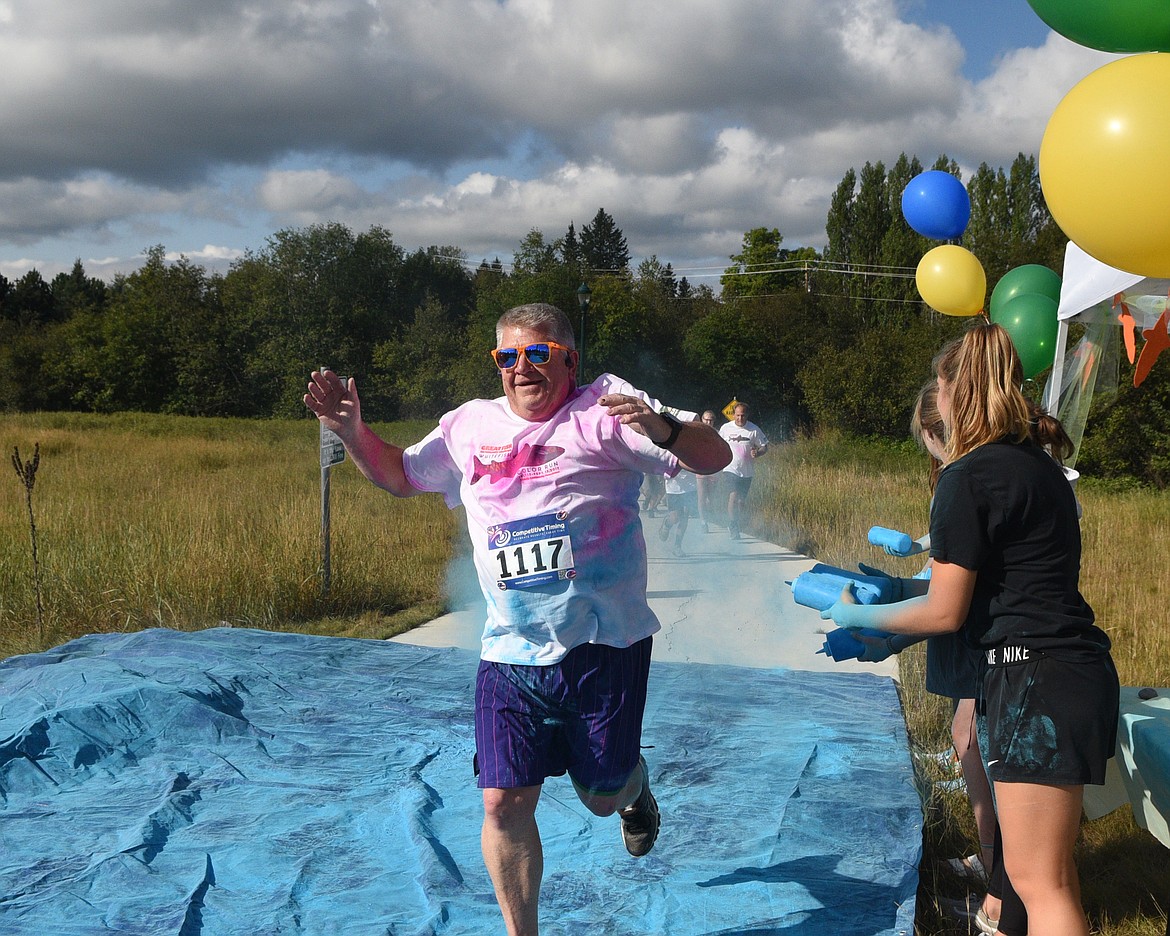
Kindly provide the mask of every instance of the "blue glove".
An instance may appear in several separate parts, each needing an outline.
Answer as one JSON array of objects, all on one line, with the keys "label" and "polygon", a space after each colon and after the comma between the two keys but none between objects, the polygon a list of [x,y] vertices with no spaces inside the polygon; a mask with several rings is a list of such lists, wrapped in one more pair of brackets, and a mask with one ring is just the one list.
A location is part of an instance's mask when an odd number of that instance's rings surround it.
[{"label": "blue glove", "polygon": [[890,603],[900,601],[906,597],[905,592],[905,587],[902,578],[891,575],[884,571],[859,562],[858,567],[861,572],[868,576],[880,578],[888,580],[889,584],[890,598]]},{"label": "blue glove", "polygon": [[889,604],[860,605],[853,600],[851,595],[843,591],[842,596],[829,608],[821,612],[821,620],[832,620],[841,627],[849,629],[865,628],[880,631],[890,631],[889,624],[905,611],[910,602],[925,602],[927,599],[925,595],[911,597],[900,602]]},{"label": "blue glove", "polygon": [[827,633],[823,647],[816,652],[830,656],[834,661],[857,660],[864,662],[880,662],[898,650],[890,642],[894,637],[884,632],[865,629],[861,630],[838,628]]},{"label": "blue glove", "polygon": [[831,620],[841,627],[849,629],[866,628],[876,630],[884,630],[882,623],[889,615],[890,605],[862,605],[857,603],[852,595],[851,590],[847,588],[833,605],[821,612],[820,616],[822,620]]},{"label": "blue glove", "polygon": [[892,635],[886,635],[882,637],[873,636],[857,631],[853,631],[855,639],[862,643],[865,649],[857,659],[862,662],[877,663],[882,662],[897,651],[892,644]]},{"label": "blue glove", "polygon": [[869,530],[868,539],[871,544],[882,548],[888,555],[902,557],[911,556],[923,552],[924,548],[922,544],[914,540],[907,534],[894,530],[878,526],[874,526]]},{"label": "blue glove", "polygon": [[926,547],[917,541],[912,541],[911,546],[905,551],[898,551],[889,546],[882,546],[883,550],[889,555],[899,557],[907,557],[920,554],[926,551]]}]

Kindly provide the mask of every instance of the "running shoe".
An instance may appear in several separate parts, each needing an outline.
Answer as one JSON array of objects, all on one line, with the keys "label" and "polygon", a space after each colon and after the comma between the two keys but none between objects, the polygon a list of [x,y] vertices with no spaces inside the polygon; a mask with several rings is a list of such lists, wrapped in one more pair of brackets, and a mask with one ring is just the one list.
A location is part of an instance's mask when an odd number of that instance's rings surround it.
[{"label": "running shoe", "polygon": [[644,757],[639,756],[639,761],[643,775],[642,790],[633,804],[619,811],[623,843],[630,854],[635,857],[641,857],[649,853],[655,843],[660,827],[660,816],[657,803],[650,789],[648,768]]}]

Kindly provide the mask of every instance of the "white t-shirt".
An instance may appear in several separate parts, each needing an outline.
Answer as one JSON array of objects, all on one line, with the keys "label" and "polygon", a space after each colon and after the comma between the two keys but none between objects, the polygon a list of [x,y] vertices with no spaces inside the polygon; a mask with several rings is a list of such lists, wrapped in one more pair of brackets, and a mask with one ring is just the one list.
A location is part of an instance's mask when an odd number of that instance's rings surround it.
[{"label": "white t-shirt", "polygon": [[584,388],[578,388],[552,417],[542,422],[525,421],[511,410],[505,397],[471,401],[446,414],[427,437],[406,449],[403,458],[407,479],[419,490],[442,493],[449,507],[464,505],[477,575],[488,606],[481,655],[484,660],[525,665],[553,664],[574,647],[589,642],[625,648],[661,629],[646,600],[647,577],[645,544],[637,506],[643,473],[672,474],[679,470],[678,458],[608,414],[596,401],[609,392],[649,397],[608,373]]},{"label": "white t-shirt", "polygon": [[719,432],[731,449],[732,459],[723,471],[745,478],[754,476],[754,460],[752,456],[752,448],[760,448],[769,444],[766,436],[754,423],[745,420],[744,427],[737,426],[734,421],[726,423],[720,427]]}]

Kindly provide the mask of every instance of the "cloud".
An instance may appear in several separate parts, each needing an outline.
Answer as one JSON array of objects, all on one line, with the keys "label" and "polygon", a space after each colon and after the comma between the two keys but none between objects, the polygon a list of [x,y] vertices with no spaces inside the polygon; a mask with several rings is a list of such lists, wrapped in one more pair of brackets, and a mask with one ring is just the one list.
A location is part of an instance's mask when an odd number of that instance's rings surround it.
[{"label": "cloud", "polygon": [[633,254],[677,261],[727,258],[752,226],[779,227],[788,245],[821,245],[829,197],[847,169],[909,153],[928,163],[944,152],[965,167],[1008,165],[1019,151],[1036,153],[1047,115],[1078,78],[1110,58],[1051,35],[1043,46],[1010,52],[977,84],[962,76],[963,47],[950,30],[905,22],[895,0],[434,0],[251,0],[164,0],[146,5],[128,0],[2,0],[0,12],[0,243],[22,248],[77,240],[127,258],[158,241],[217,266],[281,228],[337,220],[359,230],[380,223],[408,248],[438,243],[464,247],[471,256],[508,254],[534,226],[552,239],[605,207],[627,235]]},{"label": "cloud", "polygon": [[626,3],[622,0],[562,0],[554,15],[542,3],[447,0],[425,4],[352,0],[306,3],[200,4],[198,14],[183,3],[90,5],[78,0],[61,0],[48,11],[34,0],[10,0],[15,13],[0,39],[0,116],[7,131],[0,141],[0,177],[29,174],[66,175],[97,169],[144,183],[197,181],[219,163],[263,165],[289,152],[346,152],[399,160],[437,171],[454,161],[503,155],[513,137],[528,128],[568,155],[611,117],[649,119],[723,112],[741,122],[787,122],[799,131],[825,121],[923,107],[952,81],[956,42],[897,21],[889,1],[754,0]]},{"label": "cloud", "polygon": [[647,116],[617,116],[607,128],[602,140],[601,156],[608,159],[634,173],[657,174],[681,172],[701,166],[711,157],[712,146],[700,114],[666,113]]},{"label": "cloud", "polygon": [[[241,258],[245,252],[237,248],[220,246],[208,244],[199,250],[177,253],[165,253],[165,260],[174,261],[184,258],[199,263],[203,261],[217,262],[226,261],[234,261]],[[117,262],[117,258],[109,258],[105,263]]]},{"label": "cloud", "polygon": [[314,170],[280,171],[269,173],[257,189],[260,206],[276,214],[295,215],[327,215],[351,211],[360,203],[362,192],[353,180],[323,169]]},{"label": "cloud", "polygon": [[65,179],[41,178],[30,176],[0,181],[0,239],[15,244],[30,243],[64,228],[88,231],[97,240],[108,234],[112,224],[134,218],[147,218],[182,210],[191,204],[190,199],[181,193],[158,189],[145,189],[107,175],[88,173]]},{"label": "cloud", "polygon": [[1090,72],[1120,57],[1078,45],[1052,32],[1043,46],[1035,49],[1020,49],[1003,57],[992,75],[968,90],[960,107],[941,131],[967,153],[986,153],[983,159],[992,165],[1006,164],[1019,152],[1037,154],[1049,118],[1065,94]]}]

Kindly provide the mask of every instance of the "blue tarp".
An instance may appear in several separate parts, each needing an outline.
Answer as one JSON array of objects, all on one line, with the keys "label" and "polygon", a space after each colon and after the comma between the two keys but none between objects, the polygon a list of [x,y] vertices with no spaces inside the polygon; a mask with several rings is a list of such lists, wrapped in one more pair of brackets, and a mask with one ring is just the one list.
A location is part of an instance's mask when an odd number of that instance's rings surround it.
[{"label": "blue tarp", "polygon": [[[481,800],[472,775],[474,655],[466,651],[224,628],[190,634],[163,630],[85,637],[50,651],[0,662],[0,933],[32,936],[110,933],[185,936],[232,934],[488,934],[503,930],[479,848]],[[911,933],[922,819],[895,685],[871,675],[654,663],[643,739],[664,827],[653,853],[635,861],[624,852],[616,818],[596,819],[579,804],[566,777],[547,781],[537,815],[544,843],[545,875],[540,901],[543,934],[764,934],[852,936]]]}]

